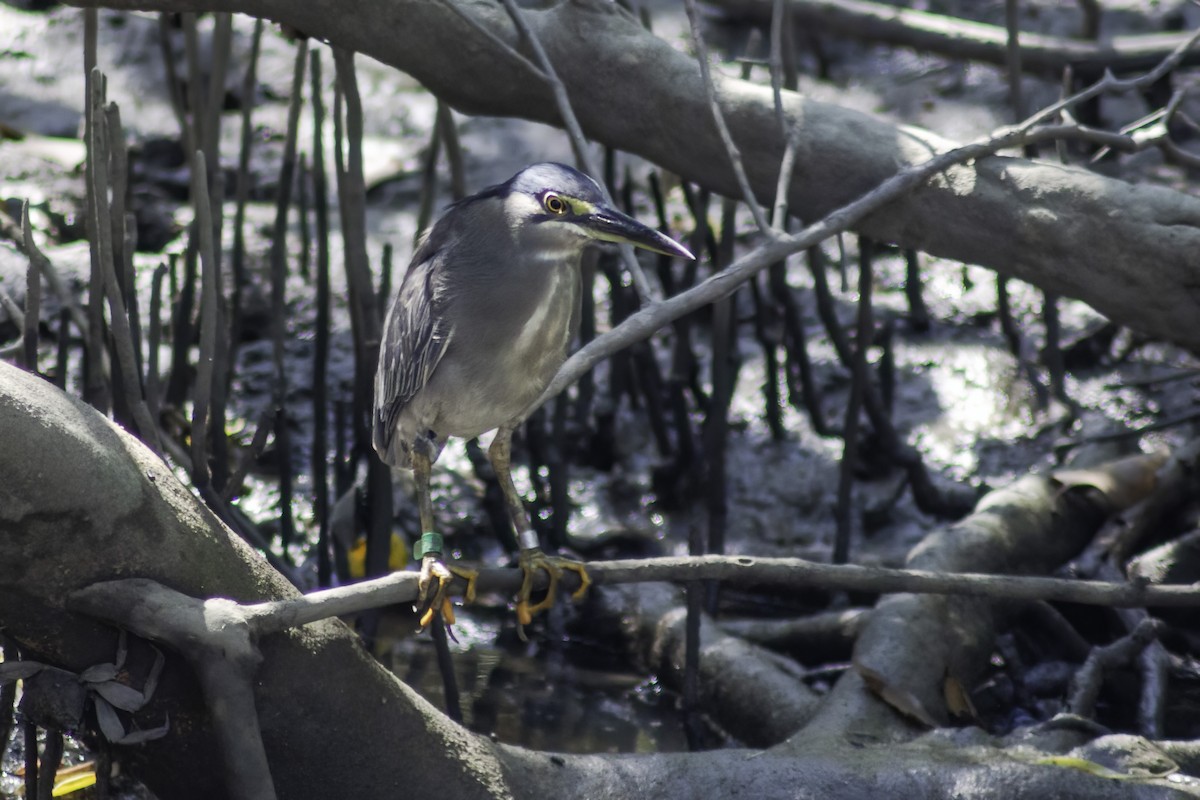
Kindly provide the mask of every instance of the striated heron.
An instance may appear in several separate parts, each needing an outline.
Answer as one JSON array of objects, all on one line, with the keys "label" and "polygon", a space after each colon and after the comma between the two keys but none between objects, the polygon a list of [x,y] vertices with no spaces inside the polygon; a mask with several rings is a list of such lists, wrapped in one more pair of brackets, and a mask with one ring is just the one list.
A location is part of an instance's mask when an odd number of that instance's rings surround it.
[{"label": "striated heron", "polygon": [[[497,429],[488,454],[502,489],[519,544],[523,583],[517,597],[517,617],[522,626],[554,602],[557,583],[564,568],[579,573],[582,585],[574,597],[581,597],[590,582],[582,563],[544,554],[510,475],[510,445],[513,431],[562,365],[579,324],[582,251],[597,242],[627,243],[659,253],[692,259],[691,252],[661,233],[610,207],[596,181],[563,164],[541,163],[526,167],[507,181],[451,205],[419,244],[387,315],[376,373],[373,441],[382,459],[393,467],[413,468],[423,535],[415,553],[421,560],[420,588],[424,627],[438,610],[452,623],[446,588],[452,576],[442,561],[442,537],[435,531],[429,482],[431,467],[450,436],[469,438]],[[538,570],[546,571],[550,585],[544,601],[530,603],[533,578]],[[468,600],[473,593],[473,571],[455,569],[469,580]]]}]

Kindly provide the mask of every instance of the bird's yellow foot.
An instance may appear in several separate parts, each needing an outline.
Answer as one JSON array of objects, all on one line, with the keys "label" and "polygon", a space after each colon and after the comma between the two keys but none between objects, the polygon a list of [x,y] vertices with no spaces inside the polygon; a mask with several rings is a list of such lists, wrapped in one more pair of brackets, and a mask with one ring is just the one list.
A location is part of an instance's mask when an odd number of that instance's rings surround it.
[{"label": "bird's yellow foot", "polygon": [[[516,611],[519,625],[518,631],[524,639],[523,626],[530,624],[534,615],[553,606],[555,602],[558,583],[564,570],[577,573],[580,579],[580,588],[571,594],[572,601],[580,601],[592,582],[582,562],[555,556],[548,556],[539,548],[529,548],[521,551],[519,558],[519,566],[523,574],[522,584],[517,595]],[[534,577],[539,570],[545,571],[549,579],[549,583],[545,596],[540,602],[530,604]]]},{"label": "bird's yellow foot", "polygon": [[427,532],[421,537],[414,554],[421,558],[421,568],[418,580],[418,599],[413,611],[418,612],[420,629],[425,630],[439,611],[446,625],[453,625],[456,620],[448,595],[448,589],[454,575],[468,582],[463,601],[474,602],[476,595],[476,582],[478,575],[477,570],[461,567],[447,567],[442,560],[442,538],[440,534]]}]

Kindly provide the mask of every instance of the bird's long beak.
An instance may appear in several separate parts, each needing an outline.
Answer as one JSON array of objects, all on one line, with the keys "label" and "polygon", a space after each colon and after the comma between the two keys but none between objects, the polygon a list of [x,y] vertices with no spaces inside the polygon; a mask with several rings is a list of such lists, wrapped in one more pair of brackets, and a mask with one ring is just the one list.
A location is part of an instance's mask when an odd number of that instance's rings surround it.
[{"label": "bird's long beak", "polygon": [[694,260],[694,256],[690,251],[667,236],[614,209],[599,206],[586,217],[586,228],[592,236],[600,240],[618,243],[626,243],[661,254]]}]

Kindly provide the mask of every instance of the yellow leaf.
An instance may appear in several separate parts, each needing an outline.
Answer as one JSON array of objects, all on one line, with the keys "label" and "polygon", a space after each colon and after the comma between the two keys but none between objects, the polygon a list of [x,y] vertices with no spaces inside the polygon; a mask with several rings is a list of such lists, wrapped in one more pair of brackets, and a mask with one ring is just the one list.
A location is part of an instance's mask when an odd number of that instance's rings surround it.
[{"label": "yellow leaf", "polygon": [[[354,546],[347,553],[347,559],[350,575],[357,579],[366,577],[365,564],[367,544],[365,536],[360,536],[356,541]],[[405,540],[393,531],[391,541],[391,546],[388,565],[389,571],[397,571],[403,569],[408,561],[408,552]]]}]

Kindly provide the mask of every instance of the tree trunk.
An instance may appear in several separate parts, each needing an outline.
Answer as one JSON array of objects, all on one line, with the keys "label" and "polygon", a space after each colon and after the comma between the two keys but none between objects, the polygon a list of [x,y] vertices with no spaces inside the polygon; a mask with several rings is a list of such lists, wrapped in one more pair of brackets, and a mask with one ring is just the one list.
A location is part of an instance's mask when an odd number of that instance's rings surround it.
[{"label": "tree trunk", "polygon": [[[553,756],[495,744],[453,723],[375,662],[343,623],[328,620],[259,641],[263,660],[254,687],[254,699],[278,797],[289,798],[436,796],[459,798],[564,797],[726,797],[739,793],[765,798],[824,797],[857,798],[887,793],[892,800],[1001,796],[1008,787],[1020,785],[1028,796],[1101,799],[1184,796],[1165,782],[1123,782],[1039,762],[1028,753],[1041,742],[1058,753],[1087,742],[1059,731],[1046,741],[1024,734],[1020,756],[978,731],[932,733],[909,741],[861,741],[851,736],[813,736],[804,749],[614,756]],[[86,405],[43,381],[0,362],[0,627],[21,647],[25,657],[75,672],[112,660],[117,631],[67,610],[70,593],[96,582],[132,577],[149,578],[190,595],[252,601],[294,595],[292,586],[214,517],[149,450]],[[170,651],[157,690],[135,719],[145,729],[170,721],[168,735],[143,745],[115,748],[127,769],[163,798],[223,797],[223,776],[213,734],[192,668]],[[137,689],[153,658],[147,644],[135,642],[126,666]]]},{"label": "tree trunk", "polygon": [[[955,168],[864,221],[859,230],[871,238],[986,267],[1054,293],[1082,299],[1113,320],[1200,352],[1200,327],[1193,324],[1200,290],[1193,254],[1200,251],[1200,199],[1167,188],[1133,185],[1065,165],[993,156]],[[727,155],[717,134],[695,60],[644,30],[633,16],[607,0],[564,0],[546,8],[523,11],[565,85],[584,133],[604,144],[638,154],[724,195],[740,196]],[[75,5],[178,11],[237,11],[274,20],[393,65],[412,75],[441,98],[463,112],[559,122],[551,91],[524,61],[496,41],[519,47],[514,27],[500,4],[395,0],[71,0]],[[791,212],[810,222],[868,191],[900,168],[953,146],[938,135],[784,91],[783,109],[799,141],[797,169],[788,194]],[[769,88],[734,79],[719,80],[724,113],[760,202],[771,203],[784,144]]]}]

